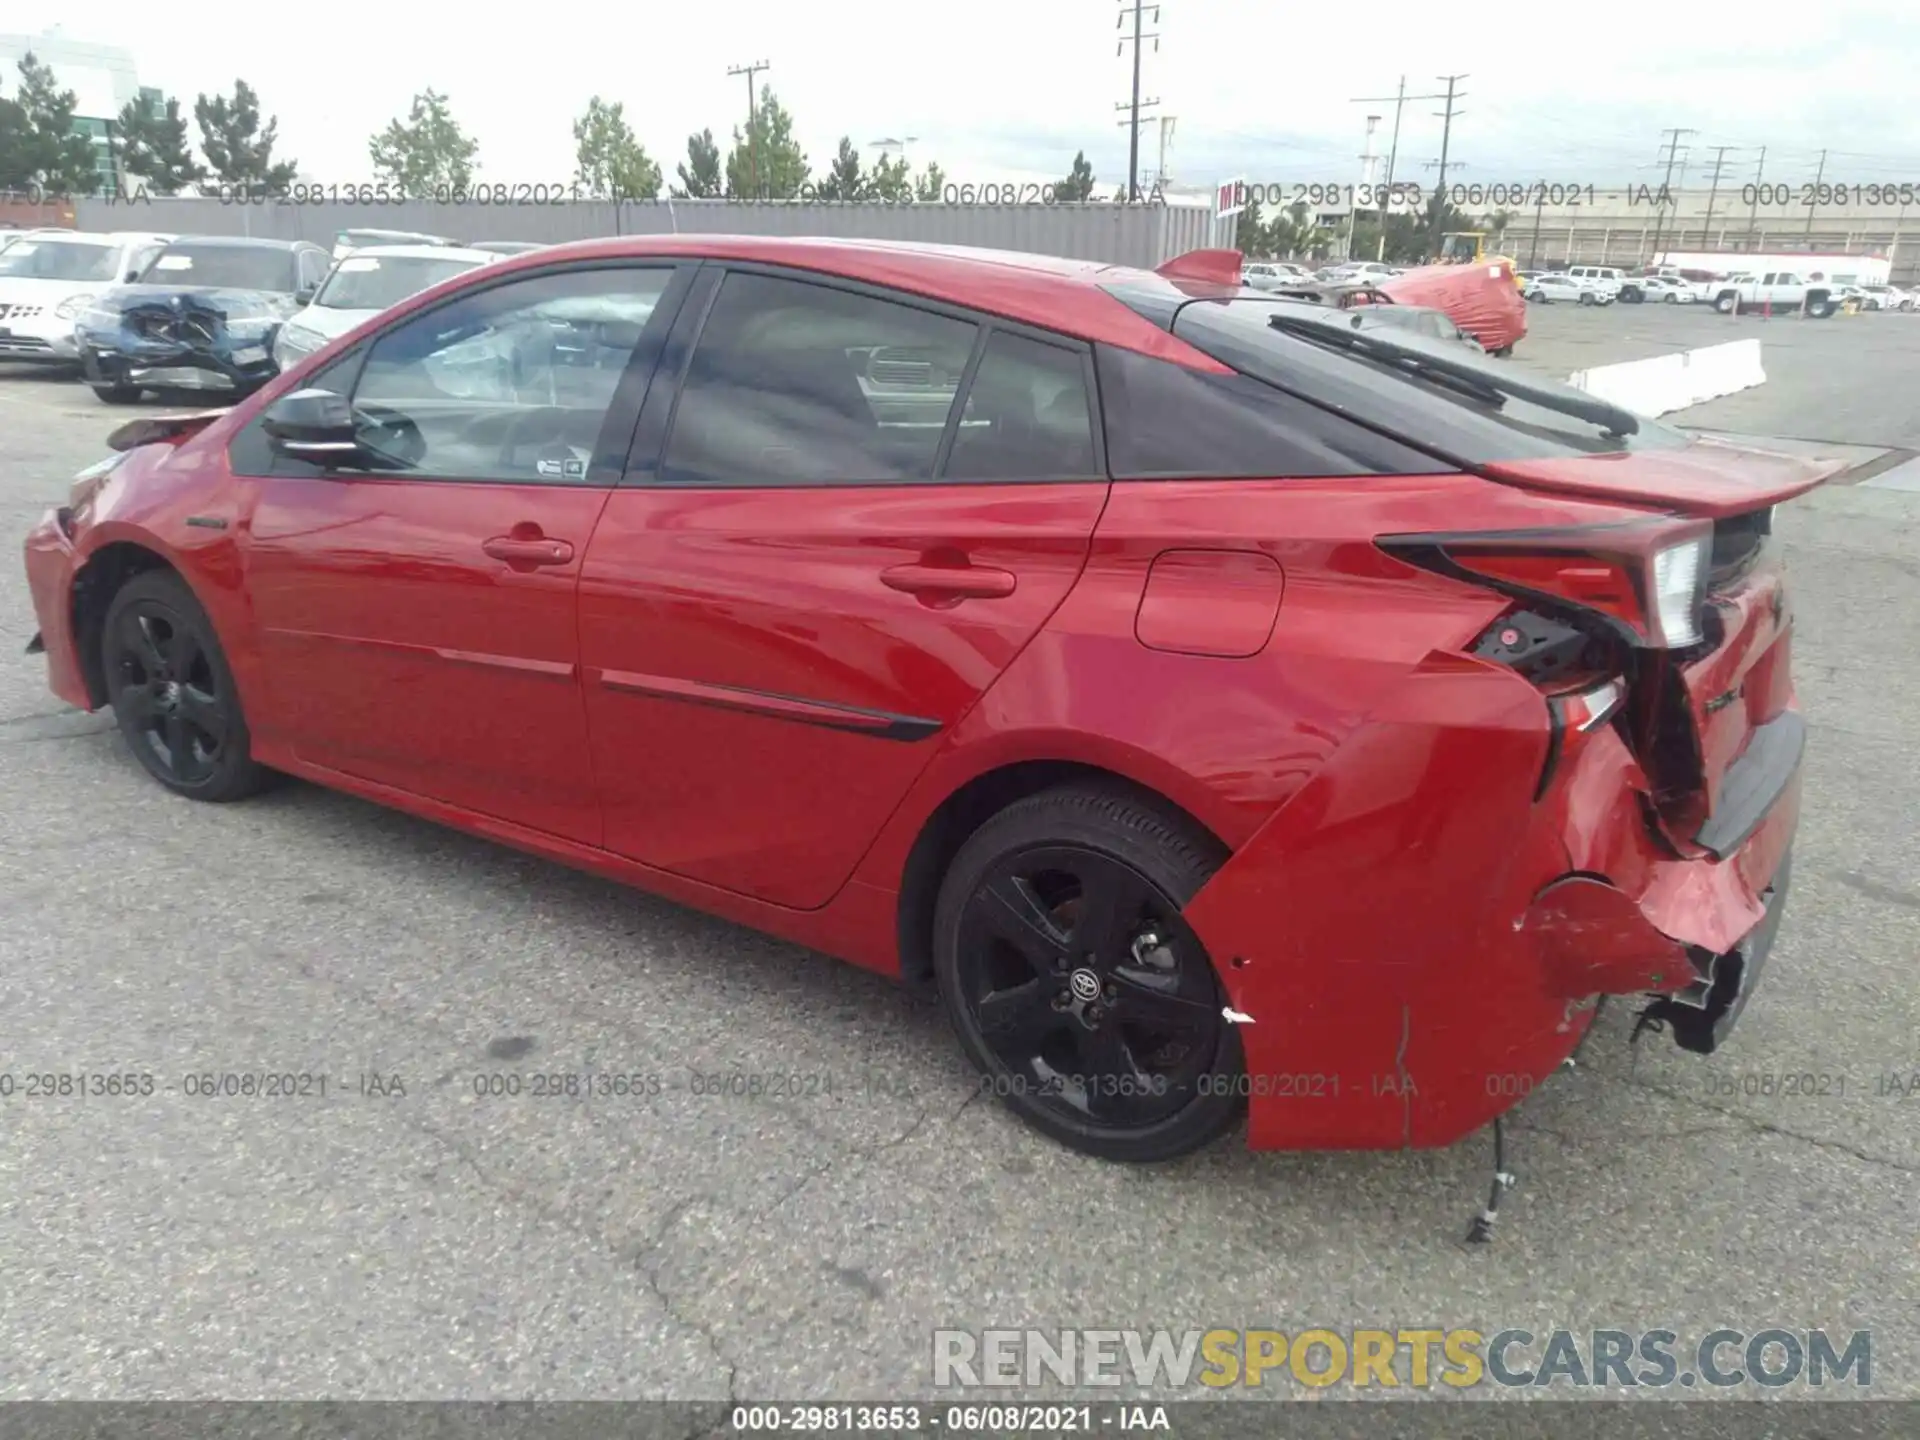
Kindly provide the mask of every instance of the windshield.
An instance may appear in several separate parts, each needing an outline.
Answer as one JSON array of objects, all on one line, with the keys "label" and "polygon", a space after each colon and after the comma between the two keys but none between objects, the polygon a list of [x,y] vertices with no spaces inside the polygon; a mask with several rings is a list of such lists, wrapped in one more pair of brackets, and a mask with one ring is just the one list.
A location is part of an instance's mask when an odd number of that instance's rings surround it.
[{"label": "windshield", "polygon": [[1182,305],[1174,322],[1174,334],[1234,369],[1462,464],[1668,448],[1687,444],[1687,436],[1652,419],[1631,416],[1563,383],[1529,373],[1508,360],[1495,360],[1454,340],[1442,340],[1407,329],[1355,328],[1353,315],[1248,295],[1228,302],[1201,301]]},{"label": "windshield", "polygon": [[141,283],[149,284],[215,287],[248,290],[291,292],[297,288],[295,252],[271,247],[188,243],[169,246],[159,254],[141,277]]},{"label": "windshield", "polygon": [[340,261],[313,302],[320,307],[349,310],[383,310],[420,291],[476,267],[480,262],[465,258],[354,255]]},{"label": "windshield", "polygon": [[111,242],[62,239],[20,240],[0,251],[0,276],[78,282],[109,281],[115,279],[118,248]]}]

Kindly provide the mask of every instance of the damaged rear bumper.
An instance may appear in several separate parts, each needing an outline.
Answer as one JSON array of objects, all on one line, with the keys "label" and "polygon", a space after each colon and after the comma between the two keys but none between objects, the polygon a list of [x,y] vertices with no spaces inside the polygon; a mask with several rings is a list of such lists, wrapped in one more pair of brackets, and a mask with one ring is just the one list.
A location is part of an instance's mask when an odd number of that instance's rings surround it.
[{"label": "damaged rear bumper", "polygon": [[1790,847],[1800,808],[1799,751],[1767,781],[1769,796],[1727,854],[1683,858],[1657,836],[1642,811],[1647,782],[1623,739],[1599,731],[1535,799],[1551,738],[1537,691],[1507,670],[1436,651],[1210,881],[1185,912],[1214,957],[1240,1028],[1250,1079],[1250,1143],[1256,1148],[1374,1148],[1448,1145],[1512,1107],[1558,1067],[1588,1031],[1600,996],[1649,994],[1681,1044],[1700,1050],[1720,1044],[1752,993],[1784,909]]}]

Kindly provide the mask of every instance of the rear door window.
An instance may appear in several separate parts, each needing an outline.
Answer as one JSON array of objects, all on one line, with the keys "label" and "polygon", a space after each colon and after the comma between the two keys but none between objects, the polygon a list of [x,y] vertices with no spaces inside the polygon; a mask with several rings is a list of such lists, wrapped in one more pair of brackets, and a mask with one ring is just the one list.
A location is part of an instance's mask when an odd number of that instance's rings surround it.
[{"label": "rear door window", "polygon": [[1093,415],[1083,351],[1049,343],[998,329],[990,335],[963,409],[943,478],[950,481],[1065,480],[1103,478],[1094,442]]},{"label": "rear door window", "polygon": [[[782,486],[931,481],[979,328],[970,322],[837,286],[737,270],[725,275],[690,357],[673,415],[660,477],[660,483],[701,486]],[[1004,439],[1015,418],[984,401],[974,423],[984,434]],[[1003,463],[986,455],[981,464]]]}]

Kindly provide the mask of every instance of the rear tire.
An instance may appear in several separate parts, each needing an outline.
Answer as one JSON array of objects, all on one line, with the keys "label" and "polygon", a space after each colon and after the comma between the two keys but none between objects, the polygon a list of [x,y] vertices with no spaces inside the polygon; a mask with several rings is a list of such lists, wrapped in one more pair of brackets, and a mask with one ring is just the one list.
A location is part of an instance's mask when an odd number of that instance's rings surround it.
[{"label": "rear tire", "polygon": [[1070,784],[1016,801],[983,824],[959,849],[941,886],[934,924],[935,973],[944,1005],[964,1051],[982,1072],[982,1084],[1028,1124],[1075,1150],[1114,1161],[1153,1162],[1185,1154],[1215,1139],[1242,1111],[1244,1056],[1236,1027],[1223,1018],[1224,996],[1210,958],[1180,911],[1217,868],[1216,846],[1190,826],[1120,788]]},{"label": "rear tire", "polygon": [[1585,306],[1591,306],[1597,303],[1595,296],[1590,292],[1585,292],[1580,295],[1578,304]]},{"label": "rear tire", "polygon": [[1714,303],[1714,307],[1717,313],[1724,315],[1731,315],[1737,313],[1739,302],[1737,296],[1729,293],[1717,297]]},{"label": "rear tire", "polygon": [[1669,293],[1663,296],[1663,303],[1670,304],[1676,304],[1678,301],[1676,294]]},{"label": "rear tire", "polygon": [[137,403],[143,392],[139,387],[124,385],[92,385],[90,388],[99,400],[105,403],[115,405],[127,405]]},{"label": "rear tire", "polygon": [[211,622],[185,582],[169,570],[150,570],[135,575],[116,593],[108,606],[101,637],[102,673],[118,727],[130,750],[152,777],[173,793],[200,801],[223,803],[248,798],[278,778],[250,758],[250,738],[235,682]]}]

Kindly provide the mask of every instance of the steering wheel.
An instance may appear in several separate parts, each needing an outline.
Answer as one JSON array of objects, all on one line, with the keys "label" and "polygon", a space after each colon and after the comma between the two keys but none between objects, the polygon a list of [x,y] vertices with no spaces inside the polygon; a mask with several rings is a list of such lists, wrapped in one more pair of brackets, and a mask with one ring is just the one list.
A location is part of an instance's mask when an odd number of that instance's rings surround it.
[{"label": "steering wheel", "polygon": [[354,417],[356,436],[366,448],[391,461],[396,469],[415,469],[426,456],[428,447],[416,422],[405,413],[378,406],[357,407]]}]

